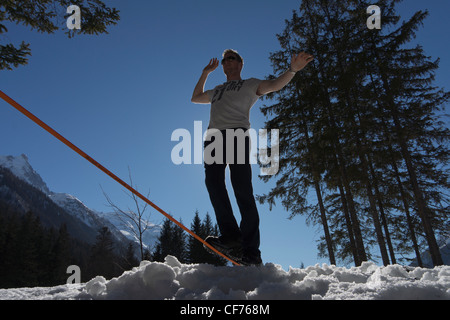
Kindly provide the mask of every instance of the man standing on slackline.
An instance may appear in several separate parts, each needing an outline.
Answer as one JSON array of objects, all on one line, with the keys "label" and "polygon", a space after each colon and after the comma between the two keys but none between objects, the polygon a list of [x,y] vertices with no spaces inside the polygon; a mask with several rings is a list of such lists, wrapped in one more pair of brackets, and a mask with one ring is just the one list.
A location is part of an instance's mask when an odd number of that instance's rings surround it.
[{"label": "man standing on slackline", "polygon": [[[210,119],[208,131],[215,134],[208,134],[204,145],[205,149],[217,139],[217,134],[221,134],[223,150],[214,149],[210,156],[205,153],[205,181],[221,235],[219,238],[210,236],[205,240],[219,251],[243,265],[258,265],[262,264],[260,249],[259,216],[254,198],[251,177],[249,138],[245,135],[245,154],[235,141],[243,141],[237,137],[239,132],[247,131],[250,127],[249,114],[251,108],[261,96],[281,89],[289,83],[297,72],[301,70],[314,59],[312,55],[302,52],[292,56],[290,68],[276,79],[272,80],[261,80],[253,78],[242,80],[241,73],[244,63],[242,58],[236,50],[228,49],[223,52],[223,58],[221,62],[227,82],[205,92],[204,87],[209,74],[219,66],[219,59],[213,58],[205,68],[194,90],[191,101],[198,104],[211,104]],[[239,227],[234,216],[225,183],[225,168],[229,164],[231,181],[241,215],[241,222]]]}]

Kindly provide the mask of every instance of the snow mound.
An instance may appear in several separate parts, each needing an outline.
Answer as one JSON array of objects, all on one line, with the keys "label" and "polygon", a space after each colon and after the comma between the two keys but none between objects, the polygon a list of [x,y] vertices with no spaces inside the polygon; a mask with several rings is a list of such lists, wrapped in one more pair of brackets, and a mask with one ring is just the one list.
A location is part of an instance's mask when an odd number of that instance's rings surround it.
[{"label": "snow mound", "polygon": [[206,264],[182,264],[175,257],[167,256],[164,263],[144,261],[136,268],[108,281],[100,275],[84,284],[69,284],[51,288],[36,288],[4,289],[0,290],[0,299],[47,299],[77,299],[112,300],[116,299],[185,300],[319,300],[360,299],[368,300],[381,299],[387,300],[396,299],[408,300],[439,299],[446,300],[450,299],[450,266],[441,266],[430,269],[406,267],[395,265],[380,267],[371,262],[365,262],[359,267],[348,268],[317,264],[303,269],[291,268],[286,272],[281,266],[271,263],[258,267],[217,267]]}]

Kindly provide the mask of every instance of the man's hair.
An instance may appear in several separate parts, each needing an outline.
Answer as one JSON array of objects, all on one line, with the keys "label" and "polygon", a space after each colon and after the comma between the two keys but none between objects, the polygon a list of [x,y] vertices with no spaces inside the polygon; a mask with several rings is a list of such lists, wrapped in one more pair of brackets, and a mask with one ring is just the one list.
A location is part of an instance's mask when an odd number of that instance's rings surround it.
[{"label": "man's hair", "polygon": [[244,60],[243,59],[237,51],[233,49],[227,49],[223,52],[222,57],[223,59],[227,53],[231,53],[235,55],[238,59],[238,61],[242,63],[243,64],[244,64]]}]

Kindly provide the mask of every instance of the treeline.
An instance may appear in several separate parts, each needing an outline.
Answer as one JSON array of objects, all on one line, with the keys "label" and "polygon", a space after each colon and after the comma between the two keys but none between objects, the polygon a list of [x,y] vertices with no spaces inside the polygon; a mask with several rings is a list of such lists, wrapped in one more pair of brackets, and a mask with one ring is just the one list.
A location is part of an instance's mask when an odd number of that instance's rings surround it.
[{"label": "treeline", "polygon": [[298,11],[294,11],[284,30],[278,37],[281,49],[271,54],[271,60],[276,74],[289,68],[292,53],[306,51],[316,58],[280,92],[270,95],[274,103],[261,108],[267,118],[266,127],[280,129],[280,170],[276,176],[267,176],[262,179],[277,178],[277,184],[270,192],[259,197],[260,201],[273,205],[278,198],[292,215],[305,215],[310,223],[321,228],[324,232],[318,244],[320,256],[328,257],[332,264],[353,262],[356,266],[369,259],[381,260],[384,265],[415,259],[422,266],[421,251],[429,251],[434,265],[443,264],[438,243],[439,237],[448,238],[449,220],[448,144],[450,135],[442,119],[442,114],[450,98],[450,93],[432,85],[439,66],[439,59],[431,60],[420,45],[408,46],[427,15],[428,11],[419,11],[404,22],[394,9],[398,0],[385,0],[376,2],[382,12],[382,30],[370,30],[366,24],[370,2],[357,0],[303,0]]},{"label": "treeline", "polygon": [[[203,248],[203,244],[194,238],[188,235],[180,228],[168,219],[165,219],[162,230],[157,242],[153,256],[153,260],[163,262],[165,257],[169,255],[175,256],[181,263],[207,263],[219,266],[223,266],[227,264],[227,260],[216,255],[209,253]],[[205,219],[201,220],[197,211],[192,221],[190,230],[203,239],[204,239],[208,236],[218,236],[219,234],[218,228],[216,224],[213,224],[209,214],[206,214]]]},{"label": "treeline", "polygon": [[67,273],[67,268],[72,265],[77,265],[81,271],[81,282],[88,281],[97,275],[101,275],[108,279],[118,276],[126,270],[138,265],[139,261],[135,257],[135,250],[131,245],[126,248],[117,248],[112,239],[112,235],[106,227],[99,231],[96,241],[93,246],[73,238],[69,234],[64,224],[57,230],[53,228],[46,228],[42,226],[40,219],[31,212],[24,215],[18,213],[1,211],[0,216],[0,288],[31,287],[44,287],[60,285],[66,283],[71,274]]},{"label": "treeline", "polygon": [[[126,247],[119,248],[107,226],[99,230],[94,244],[90,245],[70,236],[64,224],[58,229],[44,227],[37,216],[30,212],[24,215],[0,207],[0,288],[33,287],[47,287],[65,284],[72,273],[67,273],[67,268],[72,265],[79,266],[81,273],[81,282],[86,282],[99,275],[103,276],[107,279],[120,276],[123,272],[139,265],[140,261],[137,259],[135,246],[130,242]],[[227,265],[225,259],[209,253],[204,249],[201,243],[191,237],[187,238],[183,230],[166,219],[153,254],[146,250],[144,260],[163,262],[167,255],[176,256],[182,263],[207,263],[215,265]],[[197,211],[190,228],[194,232],[205,239],[209,235],[218,235],[217,225],[213,225],[208,213],[202,222]]]}]

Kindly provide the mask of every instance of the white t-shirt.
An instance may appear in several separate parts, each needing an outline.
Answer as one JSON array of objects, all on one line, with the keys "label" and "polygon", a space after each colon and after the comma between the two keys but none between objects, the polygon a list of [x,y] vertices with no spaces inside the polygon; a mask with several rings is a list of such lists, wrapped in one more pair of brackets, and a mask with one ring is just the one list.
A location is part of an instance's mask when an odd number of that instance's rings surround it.
[{"label": "white t-shirt", "polygon": [[222,130],[234,128],[242,128],[249,129],[250,127],[249,115],[251,107],[255,104],[259,97],[256,93],[261,80],[254,78],[243,80],[236,80],[230,81],[218,86],[211,90],[206,91],[211,101],[211,107],[209,129],[215,129]]}]

